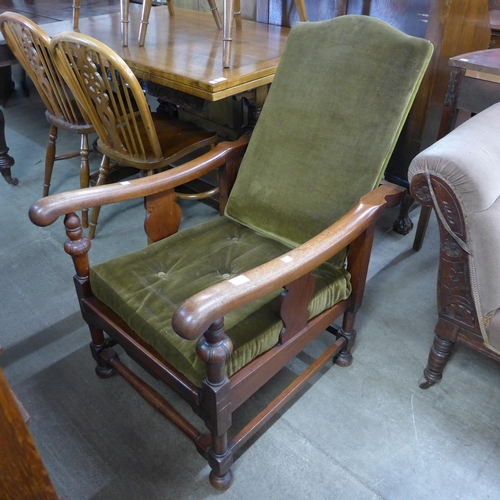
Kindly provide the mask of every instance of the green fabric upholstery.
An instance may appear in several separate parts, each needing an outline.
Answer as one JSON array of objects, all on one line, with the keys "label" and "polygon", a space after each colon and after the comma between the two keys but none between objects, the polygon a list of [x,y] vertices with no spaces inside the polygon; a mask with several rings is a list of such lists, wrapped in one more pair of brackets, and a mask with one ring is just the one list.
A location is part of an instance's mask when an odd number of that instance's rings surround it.
[{"label": "green fabric upholstery", "polygon": [[[361,16],[344,16],[333,20],[316,23],[298,23],[292,29],[270,93],[256,127],[228,203],[225,217],[181,232],[140,251],[94,267],[91,271],[91,285],[95,295],[121,316],[131,328],[178,370],[199,386],[206,369],[196,355],[194,342],[183,340],[171,328],[172,313],[183,300],[215,283],[238,275],[284,253],[327,228],[355,205],[362,195],[378,185],[432,52],[432,45],[425,40],[409,37],[379,20]],[[282,289],[227,315],[225,319],[226,332],[233,341],[234,351],[227,365],[228,376],[277,343],[282,324],[277,313],[277,301]],[[350,277],[344,266],[344,251],[315,271],[317,289],[309,306],[309,316],[313,317],[350,295]]]},{"label": "green fabric upholstery", "polygon": [[428,41],[408,36],[380,20],[363,16],[342,16],[328,21],[295,24],[289,35],[277,72],[243,161],[226,210],[227,216],[288,244],[297,245],[316,235],[344,215],[363,195],[378,185],[416,92],[426,64],[432,54],[432,46]]},{"label": "green fabric upholstery", "polygon": [[[222,217],[207,223],[187,229],[142,250],[122,256],[92,268],[90,277],[92,289],[95,295],[123,318],[129,326],[178,370],[200,387],[205,374],[205,367],[195,352],[196,341],[187,341],[178,336],[172,329],[171,318],[175,309],[184,299],[213,284],[239,275],[245,271],[287,252],[290,248],[228,219]],[[227,367],[228,376],[237,371],[257,356],[276,344],[283,325],[277,313],[277,302],[281,289],[232,313],[225,317],[225,330],[233,342],[234,350]],[[349,296],[351,290],[348,273],[343,267],[337,268],[330,263],[325,263],[313,273],[316,278],[316,289],[309,307],[309,316],[313,317]]]}]

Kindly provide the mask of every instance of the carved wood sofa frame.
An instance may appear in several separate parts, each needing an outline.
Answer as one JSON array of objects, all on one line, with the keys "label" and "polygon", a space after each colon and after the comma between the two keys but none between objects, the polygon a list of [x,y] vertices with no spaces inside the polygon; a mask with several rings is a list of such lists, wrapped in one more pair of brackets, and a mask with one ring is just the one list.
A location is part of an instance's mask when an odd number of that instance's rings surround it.
[{"label": "carved wood sofa frame", "polygon": [[[425,207],[436,210],[435,202],[443,218],[438,217],[440,236],[440,246],[437,293],[438,319],[435,329],[435,337],[429,355],[427,366],[424,370],[424,375],[419,383],[421,388],[426,389],[440,380],[455,343],[459,341],[492,358],[500,361],[500,356],[485,345],[480,327],[481,318],[478,317],[472,294],[468,254],[449,233],[444,224],[448,225],[463,242],[468,243],[464,215],[459,201],[450,186],[440,177],[430,174],[428,180],[425,174],[421,173],[412,178],[411,191],[414,198]],[[428,186],[429,181],[436,196],[434,201]]]}]

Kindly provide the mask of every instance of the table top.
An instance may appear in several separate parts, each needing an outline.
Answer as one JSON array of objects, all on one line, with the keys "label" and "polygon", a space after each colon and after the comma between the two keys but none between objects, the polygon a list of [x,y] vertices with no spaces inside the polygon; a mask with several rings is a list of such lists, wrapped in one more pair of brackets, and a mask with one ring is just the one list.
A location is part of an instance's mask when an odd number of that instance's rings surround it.
[{"label": "table top", "polygon": [[[126,61],[137,77],[200,97],[209,101],[215,101],[271,83],[284,47],[290,29],[271,25],[244,20],[242,29],[233,29],[231,68],[222,68],[222,32],[217,29],[211,13],[177,8],[174,16],[170,17],[166,6],[159,6],[152,9],[144,47],[138,47],[137,42],[140,21],[141,5],[130,4],[129,47],[121,47],[120,12],[80,18],[79,32],[96,38],[113,49]],[[73,31],[71,20],[41,25],[51,37],[61,31]]]},{"label": "table top", "polygon": [[472,70],[484,73],[489,73],[495,75],[500,75],[500,49],[487,49],[485,50],[477,51],[456,56],[450,59],[450,65],[457,67],[464,68],[468,70]]}]

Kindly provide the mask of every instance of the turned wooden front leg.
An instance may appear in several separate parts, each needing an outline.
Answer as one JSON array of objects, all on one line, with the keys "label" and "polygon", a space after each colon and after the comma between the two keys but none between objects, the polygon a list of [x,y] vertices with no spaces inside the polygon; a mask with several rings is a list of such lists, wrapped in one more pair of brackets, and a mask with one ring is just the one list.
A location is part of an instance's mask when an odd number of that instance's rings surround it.
[{"label": "turned wooden front leg", "polygon": [[[80,219],[75,213],[70,213],[65,216],[64,222],[68,239],[63,246],[65,250],[72,258],[76,274],[74,277],[74,282],[79,302],[84,298],[92,295],[89,278],[89,266],[88,253],[91,247],[91,241],[84,235]],[[96,362],[96,372],[99,377],[103,378],[107,378],[115,373],[100,357],[100,352],[107,347],[103,331],[87,321],[89,327],[92,340],[90,344],[90,348],[92,355]],[[85,315],[82,310],[82,315],[86,321]]]},{"label": "turned wooden front leg", "polygon": [[444,339],[436,334],[429,354],[427,367],[424,370],[424,375],[419,382],[420,388],[425,389],[439,381],[442,377],[443,371],[450,357],[453,348],[456,342]]},{"label": "turned wooden front leg", "polygon": [[232,451],[228,449],[227,432],[231,425],[230,384],[226,374],[226,362],[232,352],[232,342],[224,331],[224,322],[222,318],[212,324],[199,341],[197,347],[197,354],[206,363],[207,376],[202,385],[204,406],[206,410],[206,426],[211,431],[212,445],[208,452],[208,462],[212,469],[210,476],[210,482],[216,488],[222,491],[230,487],[232,480],[232,473],[230,468],[233,461]]}]

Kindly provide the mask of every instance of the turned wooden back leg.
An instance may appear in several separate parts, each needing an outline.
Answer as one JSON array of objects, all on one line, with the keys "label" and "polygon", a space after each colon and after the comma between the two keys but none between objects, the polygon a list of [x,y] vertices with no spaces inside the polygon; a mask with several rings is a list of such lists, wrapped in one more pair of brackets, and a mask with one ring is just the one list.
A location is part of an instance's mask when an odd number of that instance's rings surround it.
[{"label": "turned wooden back leg", "polygon": [[295,0],[296,9],[297,9],[299,15],[300,21],[304,22],[308,22],[308,18],[304,0]]},{"label": "turned wooden back leg", "polygon": [[78,30],[79,26],[80,10],[80,0],[73,0],[73,28],[74,30]]},{"label": "turned wooden back leg", "polygon": [[[138,45],[141,47],[144,45],[146,36],[147,28],[149,23],[149,19],[152,6],[152,0],[143,0],[143,3],[141,19],[139,33]],[[169,4],[169,13],[171,8],[173,9],[173,5]]]}]

